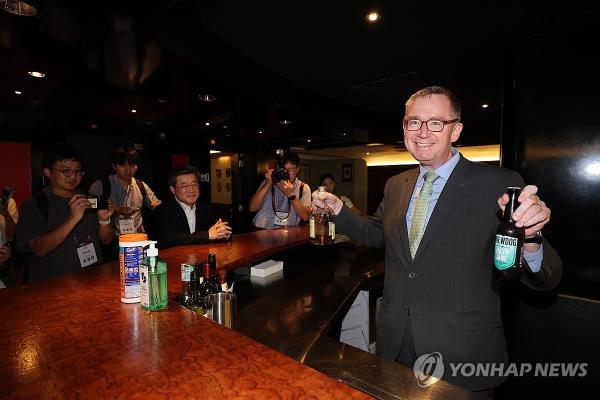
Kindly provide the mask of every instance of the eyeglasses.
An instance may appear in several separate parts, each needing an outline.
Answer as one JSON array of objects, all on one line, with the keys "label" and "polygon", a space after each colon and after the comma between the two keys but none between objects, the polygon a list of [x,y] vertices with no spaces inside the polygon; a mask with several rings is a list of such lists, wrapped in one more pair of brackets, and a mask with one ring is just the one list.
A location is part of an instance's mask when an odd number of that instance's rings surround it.
[{"label": "eyeglasses", "polygon": [[409,131],[417,131],[421,129],[423,122],[425,122],[428,130],[432,132],[441,132],[447,124],[458,122],[460,118],[456,118],[451,120],[438,120],[432,119],[425,121],[422,121],[418,119],[404,119],[403,124],[404,128]]},{"label": "eyeglasses", "polygon": [[197,182],[188,185],[174,186],[178,189],[185,191],[191,191],[195,190],[199,188],[199,184]]},{"label": "eyeglasses", "polygon": [[69,178],[75,175],[79,177],[85,175],[86,170],[78,169],[73,170],[69,169],[60,170],[58,169],[53,168],[51,169],[60,172],[65,178]]}]

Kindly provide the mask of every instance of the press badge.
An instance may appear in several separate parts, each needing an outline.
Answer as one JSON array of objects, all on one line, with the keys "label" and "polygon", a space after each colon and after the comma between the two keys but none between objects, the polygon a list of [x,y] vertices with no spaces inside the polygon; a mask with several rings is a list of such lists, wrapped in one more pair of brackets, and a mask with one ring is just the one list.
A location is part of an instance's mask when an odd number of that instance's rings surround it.
[{"label": "press badge", "polygon": [[88,243],[77,248],[77,252],[79,257],[80,263],[82,268],[95,264],[98,261],[95,249],[93,243]]},{"label": "press badge", "polygon": [[289,217],[283,218],[281,218],[276,215],[274,218],[274,225],[277,226],[288,226]]},{"label": "press badge", "polygon": [[123,234],[136,233],[135,228],[134,219],[132,218],[128,218],[126,219],[122,219],[118,220],[119,226],[119,230],[120,234]]}]

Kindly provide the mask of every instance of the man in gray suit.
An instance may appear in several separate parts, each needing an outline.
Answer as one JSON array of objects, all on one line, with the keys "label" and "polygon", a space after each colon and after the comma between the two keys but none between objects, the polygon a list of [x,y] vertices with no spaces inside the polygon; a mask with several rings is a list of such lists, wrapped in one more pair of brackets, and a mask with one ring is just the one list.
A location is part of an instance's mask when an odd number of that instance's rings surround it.
[{"label": "man in gray suit", "polygon": [[[517,173],[506,169],[467,161],[452,145],[460,136],[463,126],[460,120],[460,102],[448,89],[433,86],[420,90],[407,100],[404,121],[404,144],[421,166],[390,178],[385,186],[383,200],[373,217],[362,217],[350,211],[335,195],[313,193],[313,206],[329,206],[336,215],[336,229],[371,246],[385,246],[385,275],[383,307],[378,318],[377,349],[381,357],[403,363],[412,368],[419,355],[440,352],[445,368],[443,379],[475,391],[486,391],[502,382],[502,377],[472,377],[452,376],[449,363],[507,363],[506,346],[501,319],[498,280],[493,271],[494,239],[500,213],[509,201],[505,192],[508,186],[524,186],[523,178]],[[559,284],[563,265],[557,253],[539,232],[550,219],[550,210],[537,195],[537,186],[525,186],[519,198],[520,204],[514,215],[518,227],[525,227],[524,259],[528,262],[520,281],[536,290],[550,290]]]}]

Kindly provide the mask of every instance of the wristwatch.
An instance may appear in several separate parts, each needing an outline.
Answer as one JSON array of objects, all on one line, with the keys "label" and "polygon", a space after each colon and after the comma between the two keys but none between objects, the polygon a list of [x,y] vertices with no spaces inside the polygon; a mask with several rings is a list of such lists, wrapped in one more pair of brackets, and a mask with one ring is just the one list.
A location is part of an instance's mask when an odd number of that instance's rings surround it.
[{"label": "wristwatch", "polygon": [[541,231],[538,231],[533,237],[527,238],[527,236],[524,240],[524,243],[533,243],[542,244],[543,240],[542,241],[542,236]]},{"label": "wristwatch", "polygon": [[296,199],[296,195],[294,194],[288,197],[289,202],[290,201],[292,201]]}]

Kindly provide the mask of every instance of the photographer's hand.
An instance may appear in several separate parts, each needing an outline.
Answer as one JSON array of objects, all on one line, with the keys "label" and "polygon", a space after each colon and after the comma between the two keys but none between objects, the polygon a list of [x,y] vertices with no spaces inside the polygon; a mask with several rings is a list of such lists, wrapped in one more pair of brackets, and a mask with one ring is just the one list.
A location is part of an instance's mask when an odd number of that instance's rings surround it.
[{"label": "photographer's hand", "polygon": [[265,175],[265,179],[267,190],[272,184],[272,174],[274,170],[272,169],[270,169],[266,171],[264,177]]},{"label": "photographer's hand", "polygon": [[288,198],[294,194],[294,185],[288,181],[286,180],[282,180],[276,184],[283,193]]}]

